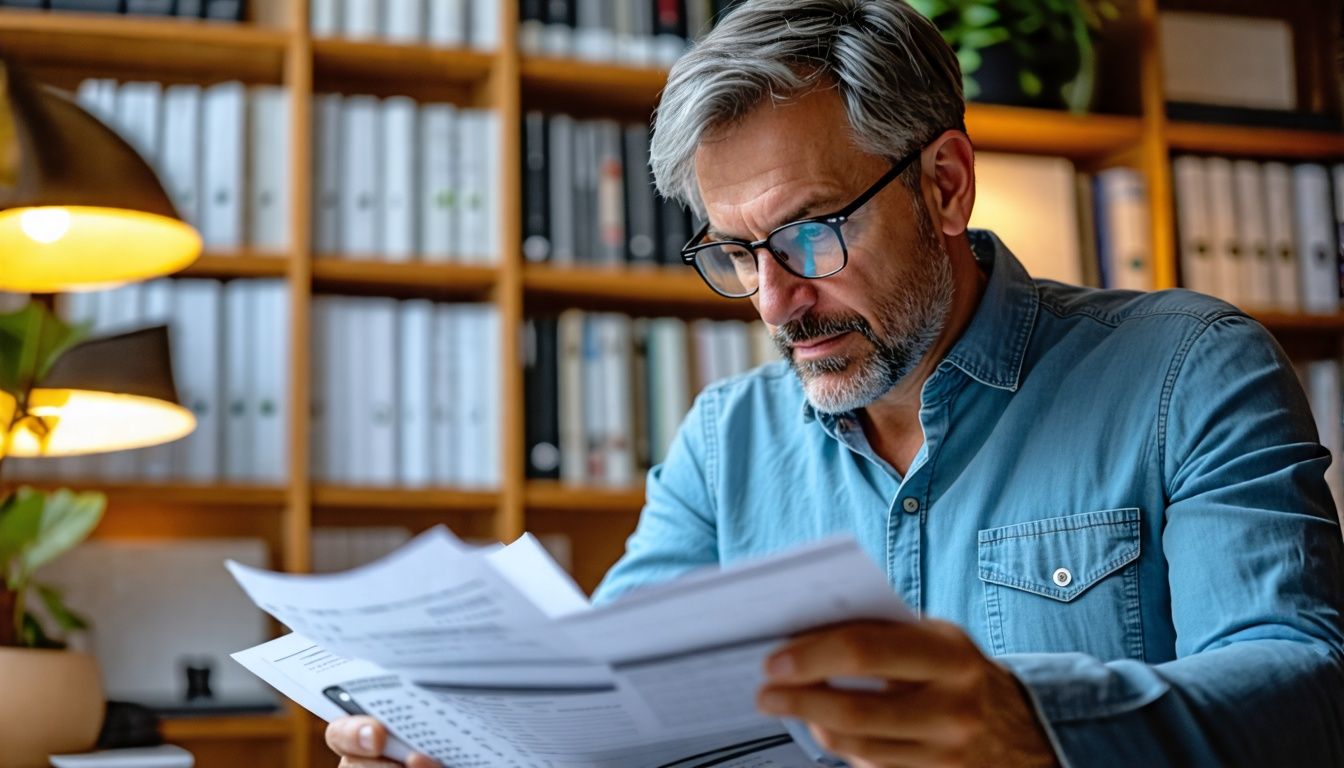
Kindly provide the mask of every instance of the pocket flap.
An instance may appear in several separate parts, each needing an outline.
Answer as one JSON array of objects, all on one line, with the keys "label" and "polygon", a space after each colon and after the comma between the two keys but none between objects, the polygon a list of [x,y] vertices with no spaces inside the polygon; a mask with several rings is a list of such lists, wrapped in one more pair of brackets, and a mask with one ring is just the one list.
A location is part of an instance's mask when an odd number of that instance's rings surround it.
[{"label": "pocket flap", "polygon": [[1137,507],[1092,512],[979,531],[978,539],[978,575],[984,581],[1031,592],[1065,602],[1071,601],[1111,573],[1137,559],[1140,553],[1140,511]]}]

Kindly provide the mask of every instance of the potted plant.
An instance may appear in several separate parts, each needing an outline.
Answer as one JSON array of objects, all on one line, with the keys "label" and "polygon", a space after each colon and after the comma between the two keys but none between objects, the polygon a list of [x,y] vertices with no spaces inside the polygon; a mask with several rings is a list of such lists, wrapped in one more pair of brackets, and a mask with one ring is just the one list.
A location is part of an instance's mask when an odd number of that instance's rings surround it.
[{"label": "potted plant", "polygon": [[995,103],[1086,112],[1094,96],[1097,68],[1095,40],[1105,22],[1119,17],[1119,10],[1111,0],[907,0],[922,14],[934,22],[956,52],[962,67],[966,99]]},{"label": "potted plant", "polygon": [[60,354],[80,339],[82,331],[64,324],[36,301],[16,313],[0,316],[0,681],[0,768],[23,768],[45,766],[50,753],[83,751],[93,745],[103,718],[104,704],[98,667],[91,656],[66,650],[64,644],[33,609],[38,605],[62,633],[85,628],[84,621],[65,606],[58,591],[34,581],[36,570],[84,540],[100,521],[106,501],[102,493],[46,492],[28,488],[7,489],[3,482],[3,464],[14,436],[21,427],[38,436],[49,432],[50,423],[28,410],[29,396]]}]

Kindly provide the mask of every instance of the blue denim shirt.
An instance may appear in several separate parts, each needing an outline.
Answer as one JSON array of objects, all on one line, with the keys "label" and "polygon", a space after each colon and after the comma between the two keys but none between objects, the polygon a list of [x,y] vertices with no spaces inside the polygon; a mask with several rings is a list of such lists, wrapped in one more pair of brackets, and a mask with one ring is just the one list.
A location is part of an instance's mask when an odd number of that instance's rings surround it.
[{"label": "blue denim shirt", "polygon": [[893,588],[920,614],[955,621],[1025,684],[1063,762],[1071,766],[1344,765],[1344,560],[1336,514],[1323,476],[1331,458],[1320,445],[1304,395],[1280,347],[1260,325],[1226,303],[1193,293],[1097,291],[1033,279],[992,234],[973,232],[973,248],[990,275],[983,299],[968,327],[923,387],[920,416],[925,441],[904,478],[872,450],[854,415],[827,416],[810,409],[796,377],[782,361],[714,385],[699,395],[664,463],[648,473],[646,505],[624,556],[598,590],[598,601],[702,566],[761,556],[832,534],[851,533],[887,574]]}]

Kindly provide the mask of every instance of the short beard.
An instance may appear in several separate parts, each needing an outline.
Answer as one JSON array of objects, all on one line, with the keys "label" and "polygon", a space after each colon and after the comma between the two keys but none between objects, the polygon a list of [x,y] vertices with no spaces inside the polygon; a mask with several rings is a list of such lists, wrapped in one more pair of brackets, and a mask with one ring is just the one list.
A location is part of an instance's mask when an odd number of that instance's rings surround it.
[{"label": "short beard", "polygon": [[[933,346],[945,327],[954,292],[949,253],[935,230],[922,198],[915,194],[916,250],[911,267],[889,295],[878,297],[875,315],[887,333],[880,338],[867,321],[857,315],[826,317],[807,315],[776,329],[773,338],[777,348],[794,369],[813,408],[823,413],[839,414],[864,408],[891,390],[901,380],[910,374]],[[793,355],[794,344],[847,332],[859,333],[870,343],[872,350],[853,356],[840,355],[798,362]]]}]

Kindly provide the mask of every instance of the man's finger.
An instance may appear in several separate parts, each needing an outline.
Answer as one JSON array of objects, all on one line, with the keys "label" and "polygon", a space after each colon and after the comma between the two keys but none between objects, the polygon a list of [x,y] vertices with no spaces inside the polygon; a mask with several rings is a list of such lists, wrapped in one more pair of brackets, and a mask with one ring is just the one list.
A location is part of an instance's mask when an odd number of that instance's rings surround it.
[{"label": "man's finger", "polygon": [[770,681],[776,683],[805,684],[846,677],[872,677],[911,682],[927,682],[964,670],[969,659],[980,656],[973,643],[953,625],[930,621],[912,622],[856,622],[801,635],[767,658],[765,668]]},{"label": "man's finger", "polygon": [[774,716],[796,718],[834,733],[860,737],[878,737],[888,740],[900,740],[944,742],[955,737],[957,729],[963,726],[961,719],[940,698],[943,694],[929,689],[899,693],[890,691],[878,692],[836,690],[824,685],[807,686],[766,686],[758,696],[757,705],[763,713]]},{"label": "man's finger", "polygon": [[847,760],[852,766],[915,766],[956,764],[954,757],[943,748],[924,743],[838,734],[827,729],[814,726],[809,729],[817,743],[827,750]]},{"label": "man's finger", "polygon": [[338,768],[402,768],[401,764],[390,761],[383,760],[356,758],[344,757],[340,762]]},{"label": "man's finger", "polygon": [[344,757],[364,757],[377,758],[381,756],[386,742],[386,730],[377,720],[366,716],[353,716],[340,719],[329,724],[326,730],[326,739],[328,747],[335,753]]}]

